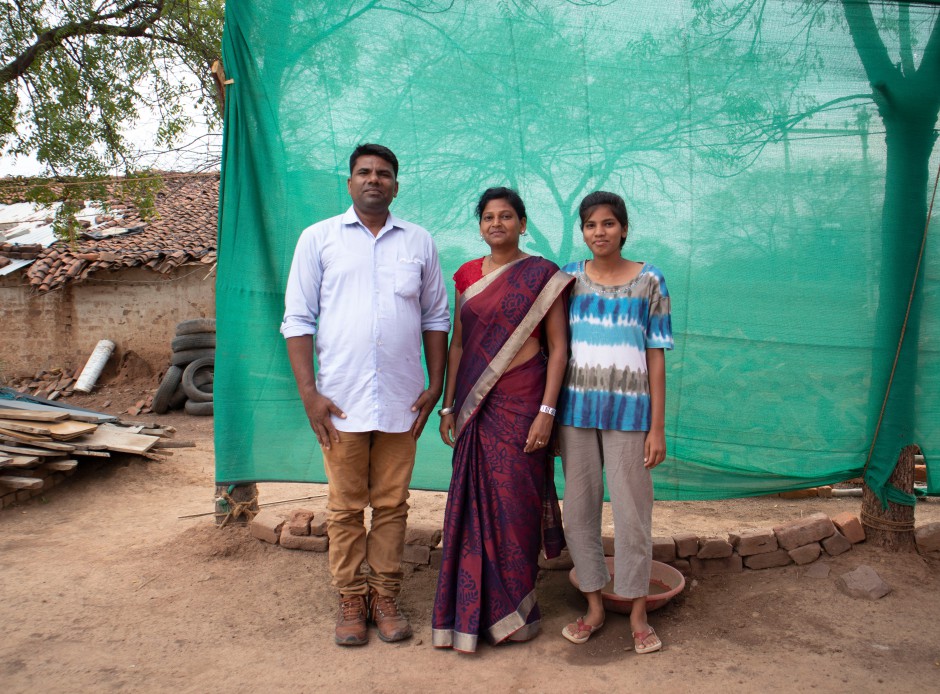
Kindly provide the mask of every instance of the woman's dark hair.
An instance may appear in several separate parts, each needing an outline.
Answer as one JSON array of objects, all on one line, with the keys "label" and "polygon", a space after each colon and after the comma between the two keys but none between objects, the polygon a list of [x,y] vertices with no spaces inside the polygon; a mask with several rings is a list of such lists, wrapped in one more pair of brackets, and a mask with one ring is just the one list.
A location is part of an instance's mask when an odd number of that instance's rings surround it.
[{"label": "woman's dark hair", "polygon": [[478,221],[481,221],[483,212],[489,202],[493,200],[504,199],[508,201],[517,214],[520,220],[525,220],[527,217],[524,203],[518,193],[513,189],[506,187],[491,187],[484,191],[480,198],[475,210]]},{"label": "woman's dark hair", "polygon": [[396,179],[399,171],[399,164],[396,156],[390,149],[382,145],[370,143],[363,143],[356,147],[352,153],[349,160],[350,175],[352,173],[358,158],[364,156],[377,156],[389,163],[392,166]]},{"label": "woman's dark hair", "polygon": [[[607,191],[596,191],[587,195],[581,202],[579,208],[579,214],[582,231],[585,222],[597,207],[604,205],[609,207],[617,220],[626,230],[629,226],[628,215],[625,202],[621,196]],[[620,240],[620,248],[624,246],[626,239],[625,237]]]}]

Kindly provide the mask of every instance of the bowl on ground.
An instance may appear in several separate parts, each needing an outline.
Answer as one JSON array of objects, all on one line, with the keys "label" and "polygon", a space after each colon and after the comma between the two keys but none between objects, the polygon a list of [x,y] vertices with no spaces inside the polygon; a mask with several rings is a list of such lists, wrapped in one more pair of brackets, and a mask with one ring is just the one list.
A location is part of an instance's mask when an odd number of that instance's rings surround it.
[{"label": "bowl on ground", "polygon": [[[685,578],[681,572],[667,564],[653,560],[651,569],[650,584],[647,599],[647,613],[661,607],[682,591],[685,585]],[[614,562],[614,557],[605,557],[612,580],[602,589],[602,599],[605,609],[610,611],[629,614],[632,604],[632,599],[619,596],[613,592]],[[569,579],[574,587],[580,589],[575,568],[571,568]]]}]

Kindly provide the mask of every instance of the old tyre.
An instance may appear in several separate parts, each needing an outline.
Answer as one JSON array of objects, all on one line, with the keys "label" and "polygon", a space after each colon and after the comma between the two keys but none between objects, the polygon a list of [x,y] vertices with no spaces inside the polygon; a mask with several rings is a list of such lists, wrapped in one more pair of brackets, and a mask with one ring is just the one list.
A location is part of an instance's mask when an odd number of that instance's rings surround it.
[{"label": "old tyre", "polygon": [[174,352],[194,349],[210,348],[214,348],[216,344],[216,334],[213,332],[201,332],[197,333],[187,334],[175,337],[171,342],[171,347]]},{"label": "old tyre", "polygon": [[213,415],[213,401],[205,402],[196,402],[192,400],[187,400],[184,409],[187,414],[198,416],[209,416]]},{"label": "old tyre", "polygon": [[180,383],[169,402],[169,410],[179,410],[183,408],[188,398],[182,387],[182,383]]},{"label": "old tyre", "polygon": [[181,379],[183,374],[183,369],[175,365],[170,365],[156,391],[150,408],[157,414],[163,414],[167,412],[174,395],[181,383]]},{"label": "old tyre", "polygon": [[178,336],[196,333],[209,332],[215,332],[216,328],[216,324],[215,319],[207,318],[199,318],[197,319],[192,319],[180,322],[176,327],[176,335]]},{"label": "old tyre", "polygon": [[182,386],[184,391],[191,401],[200,402],[210,402],[213,398],[212,392],[197,387],[194,382],[195,377],[206,372],[213,373],[214,365],[214,358],[210,357],[204,357],[191,362],[185,369],[181,378]]},{"label": "old tyre", "polygon": [[204,348],[202,349],[181,350],[172,353],[171,358],[171,363],[178,366],[184,366],[198,359],[205,357],[210,357],[214,358],[215,352],[215,348]]}]

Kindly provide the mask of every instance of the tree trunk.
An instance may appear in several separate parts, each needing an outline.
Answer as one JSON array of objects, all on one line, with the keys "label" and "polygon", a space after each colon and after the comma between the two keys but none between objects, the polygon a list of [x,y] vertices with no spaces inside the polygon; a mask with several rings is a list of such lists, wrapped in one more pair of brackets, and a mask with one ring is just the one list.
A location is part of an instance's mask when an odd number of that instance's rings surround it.
[{"label": "tree trunk", "polygon": [[222,485],[216,486],[216,493],[215,516],[216,524],[222,527],[234,525],[245,526],[257,513],[259,509],[257,484],[252,483],[245,485],[237,485],[229,491],[231,485]]},{"label": "tree trunk", "polygon": [[[861,512],[867,542],[883,549],[898,552],[906,551],[911,552],[916,551],[913,531],[915,511],[915,507],[888,502],[888,509],[882,509],[881,503],[867,485],[864,488]],[[917,446],[908,445],[902,449],[895,467],[888,482],[906,493],[913,493],[914,477],[914,456],[919,450]]]}]

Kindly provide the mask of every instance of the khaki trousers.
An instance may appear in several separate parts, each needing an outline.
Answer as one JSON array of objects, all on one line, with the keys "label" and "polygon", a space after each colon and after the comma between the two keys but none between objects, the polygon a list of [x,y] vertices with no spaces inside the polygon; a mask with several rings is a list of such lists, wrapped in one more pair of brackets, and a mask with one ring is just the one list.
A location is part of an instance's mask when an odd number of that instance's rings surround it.
[{"label": "khaki trousers", "polygon": [[[325,469],[328,481],[328,512],[329,560],[333,586],[343,595],[366,595],[374,588],[380,595],[397,596],[402,583],[401,557],[403,551],[408,509],[409,486],[415,459],[416,443],[410,432],[393,433],[373,432],[339,432],[340,443],[333,442],[330,450],[323,449]],[[364,523],[364,510],[367,505],[372,507],[371,528],[367,534]],[[361,569],[362,560],[367,560],[370,572],[367,576]]]}]

